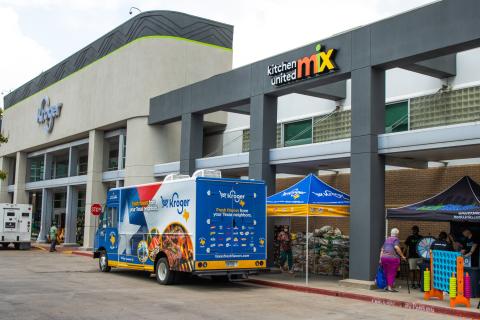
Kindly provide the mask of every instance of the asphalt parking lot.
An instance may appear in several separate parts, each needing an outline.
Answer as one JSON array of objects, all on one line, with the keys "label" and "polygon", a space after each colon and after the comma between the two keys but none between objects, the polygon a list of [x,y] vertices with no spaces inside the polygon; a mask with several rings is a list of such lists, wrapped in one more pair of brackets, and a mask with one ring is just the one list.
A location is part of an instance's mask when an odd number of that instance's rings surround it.
[{"label": "asphalt parking lot", "polygon": [[276,319],[383,319],[446,319],[450,317],[345,299],[297,292],[260,286],[244,282],[228,283],[217,283],[202,279],[187,279],[178,285],[170,286],[162,286],[157,284],[154,278],[137,271],[115,270],[109,273],[101,273],[97,271],[97,261],[87,257],[36,250],[26,251],[0,250],[0,319],[139,319]]}]

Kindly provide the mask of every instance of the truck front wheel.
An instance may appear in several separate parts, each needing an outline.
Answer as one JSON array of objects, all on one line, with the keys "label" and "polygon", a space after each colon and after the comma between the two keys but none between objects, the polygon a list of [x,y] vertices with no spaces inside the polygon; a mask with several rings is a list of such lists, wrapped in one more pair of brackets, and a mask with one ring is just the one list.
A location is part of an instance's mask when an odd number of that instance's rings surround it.
[{"label": "truck front wheel", "polygon": [[163,285],[169,285],[173,283],[174,281],[174,272],[170,269],[169,264],[167,258],[163,257],[157,261],[156,268],[156,277],[158,282]]},{"label": "truck front wheel", "polygon": [[108,259],[107,255],[105,251],[103,251],[100,253],[99,260],[99,268],[101,272],[109,272],[111,269],[110,265],[109,267],[108,264]]}]

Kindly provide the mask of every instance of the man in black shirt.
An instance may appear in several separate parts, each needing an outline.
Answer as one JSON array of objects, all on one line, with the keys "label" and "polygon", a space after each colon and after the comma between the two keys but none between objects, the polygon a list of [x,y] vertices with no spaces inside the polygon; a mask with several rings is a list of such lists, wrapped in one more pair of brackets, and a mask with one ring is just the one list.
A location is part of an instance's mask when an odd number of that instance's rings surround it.
[{"label": "man in black shirt", "polygon": [[412,277],[412,284],[413,282],[412,288],[416,288],[416,283],[419,283],[419,279],[420,274],[419,269],[419,265],[422,259],[419,256],[417,252],[417,245],[423,237],[419,233],[419,227],[415,225],[412,228],[412,234],[406,239],[405,244],[408,248],[408,261],[410,270],[410,274]]},{"label": "man in black shirt", "polygon": [[436,240],[431,244],[430,249],[431,250],[438,250],[449,251],[453,251],[453,247],[451,243],[447,242],[447,239],[448,237],[446,232],[442,231],[439,235],[437,240]]},{"label": "man in black shirt", "polygon": [[478,267],[479,265],[479,241],[477,237],[473,235],[473,234],[469,229],[465,229],[462,233],[465,238],[462,244],[463,248],[461,251],[464,256],[467,257],[471,257],[471,266],[474,267]]}]

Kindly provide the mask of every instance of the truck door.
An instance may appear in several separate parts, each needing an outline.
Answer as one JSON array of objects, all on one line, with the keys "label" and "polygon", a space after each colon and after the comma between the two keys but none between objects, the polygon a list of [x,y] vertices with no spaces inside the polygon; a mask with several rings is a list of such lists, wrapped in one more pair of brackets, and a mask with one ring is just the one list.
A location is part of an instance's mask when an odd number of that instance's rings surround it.
[{"label": "truck door", "polygon": [[118,204],[107,204],[101,218],[98,234],[99,242],[98,247],[104,247],[107,253],[108,259],[111,261],[118,261],[118,245],[119,241],[118,228]]},{"label": "truck door", "polygon": [[14,210],[8,209],[4,209],[4,231],[7,232],[18,232],[18,219],[17,214]]},{"label": "truck door", "polygon": [[21,216],[18,223],[19,223],[19,232],[22,233],[30,233],[30,228],[31,220],[30,213],[28,212],[21,212]]}]

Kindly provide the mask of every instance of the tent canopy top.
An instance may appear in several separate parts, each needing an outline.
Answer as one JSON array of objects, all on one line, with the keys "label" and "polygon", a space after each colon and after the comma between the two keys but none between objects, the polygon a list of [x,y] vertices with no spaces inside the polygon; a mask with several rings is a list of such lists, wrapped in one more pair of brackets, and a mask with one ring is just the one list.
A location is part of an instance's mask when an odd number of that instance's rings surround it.
[{"label": "tent canopy top", "polygon": [[350,205],[350,196],[332,187],[321,180],[313,174],[309,174],[309,175],[292,186],[267,198],[267,204],[312,204],[335,205]]},{"label": "tent canopy top", "polygon": [[311,174],[306,177],[292,186],[282,191],[267,198],[267,211],[269,216],[318,216],[341,217],[349,217],[350,196],[336,189],[325,183],[313,174]]},{"label": "tent canopy top", "polygon": [[468,176],[464,176],[454,184],[442,192],[429,198],[413,204],[398,208],[387,209],[387,219],[421,220],[430,221],[473,221],[480,222],[480,185]]}]

